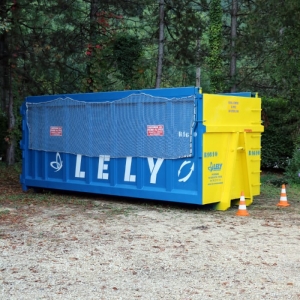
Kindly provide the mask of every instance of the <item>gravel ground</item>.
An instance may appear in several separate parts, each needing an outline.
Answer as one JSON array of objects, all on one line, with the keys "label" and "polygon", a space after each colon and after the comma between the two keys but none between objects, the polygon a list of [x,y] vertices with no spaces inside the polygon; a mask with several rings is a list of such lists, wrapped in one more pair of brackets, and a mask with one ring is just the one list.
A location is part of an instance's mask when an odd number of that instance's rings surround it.
[{"label": "gravel ground", "polygon": [[45,206],[31,204],[15,209],[11,207],[2,208],[2,222],[0,222],[0,299],[103,299],[107,300],[122,299],[173,299],[187,300],[192,299],[300,299],[300,214],[288,208],[265,211],[250,209],[250,217],[239,217],[235,215],[236,208],[223,212],[189,209],[177,207],[165,207],[138,205],[124,202],[96,201],[93,206],[87,207],[62,204]]}]

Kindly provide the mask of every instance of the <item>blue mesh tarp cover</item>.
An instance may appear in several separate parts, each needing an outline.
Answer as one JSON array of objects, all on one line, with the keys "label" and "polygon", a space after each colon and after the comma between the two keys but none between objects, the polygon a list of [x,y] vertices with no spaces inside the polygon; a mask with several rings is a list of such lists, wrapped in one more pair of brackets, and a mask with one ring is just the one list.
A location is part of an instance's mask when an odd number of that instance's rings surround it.
[{"label": "blue mesh tarp cover", "polygon": [[195,97],[191,96],[183,98],[169,98],[156,97],[145,94],[133,94],[125,98],[109,102],[91,102],[79,101],[68,98],[59,98],[51,101],[38,103],[27,103],[27,123],[29,131],[29,149],[78,154],[93,157],[101,155],[109,155],[113,157],[153,157],[171,159],[192,156],[192,133],[195,122]]}]

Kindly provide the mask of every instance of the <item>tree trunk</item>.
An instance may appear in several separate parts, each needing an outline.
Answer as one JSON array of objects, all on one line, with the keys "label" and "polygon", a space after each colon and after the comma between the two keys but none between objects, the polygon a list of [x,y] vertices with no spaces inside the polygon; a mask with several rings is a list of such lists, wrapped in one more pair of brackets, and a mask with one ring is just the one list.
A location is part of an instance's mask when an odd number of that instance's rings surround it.
[{"label": "tree trunk", "polygon": [[238,0],[232,0],[232,4],[231,21],[231,55],[230,72],[231,82],[232,80],[231,92],[235,92],[236,90],[236,56],[237,56],[235,47],[237,34],[237,16],[238,4]]},{"label": "tree trunk", "polygon": [[[0,112],[2,109],[2,112],[6,112],[7,102],[7,73],[8,59],[7,38],[7,32],[4,30],[2,30],[0,36],[0,77],[1,75],[0,84],[1,88],[0,101]],[[7,17],[6,4],[6,0],[0,0],[0,16],[1,20],[5,20]]]},{"label": "tree trunk", "polygon": [[[92,52],[93,46],[95,46],[96,41],[97,37],[97,13],[98,11],[97,0],[91,0],[90,7],[89,22],[90,20],[89,33],[88,39],[89,41],[89,48],[86,50]],[[91,71],[92,65],[89,59],[88,58],[87,66],[88,88],[88,92],[93,92],[93,84],[92,75]]]},{"label": "tree trunk", "polygon": [[11,71],[9,71],[9,94],[8,101],[9,99],[8,106],[8,110],[7,114],[8,118],[8,133],[7,142],[8,144],[6,154],[6,161],[7,165],[13,165],[15,162],[15,138],[13,133],[15,125],[15,118],[13,110],[13,103],[12,84],[12,80]]},{"label": "tree trunk", "polygon": [[197,43],[197,47],[196,51],[197,59],[196,76],[196,87],[200,88],[201,82],[201,76],[200,59],[200,41],[198,38]]},{"label": "tree trunk", "polygon": [[201,68],[199,65],[196,69],[196,87],[200,88],[201,86]]},{"label": "tree trunk", "polygon": [[160,89],[162,74],[163,63],[164,49],[164,4],[165,6],[164,0],[159,0],[159,39],[158,56],[157,63],[156,82],[155,87]]},{"label": "tree trunk", "polygon": [[[0,111],[4,112],[8,120],[6,134],[5,138],[6,144],[6,161],[7,165],[12,165],[15,161],[15,144],[13,132],[15,124],[15,119],[13,109],[12,81],[11,71],[10,67],[9,46],[9,42],[7,32],[4,30],[0,37],[0,57],[1,63],[0,74],[1,78],[0,82],[2,89],[0,97]],[[5,1],[0,1],[0,8],[5,7]],[[2,13],[3,18],[3,9],[1,9]]]}]

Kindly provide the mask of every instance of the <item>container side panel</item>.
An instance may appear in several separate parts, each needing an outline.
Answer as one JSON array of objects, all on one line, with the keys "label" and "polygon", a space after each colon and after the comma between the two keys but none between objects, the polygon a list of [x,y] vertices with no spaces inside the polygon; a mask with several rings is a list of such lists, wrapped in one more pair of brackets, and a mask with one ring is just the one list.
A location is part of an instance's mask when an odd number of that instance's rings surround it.
[{"label": "container side panel", "polygon": [[261,169],[260,171],[261,163],[261,133],[259,132],[251,132],[247,133],[247,138],[248,144],[249,146],[247,150],[247,154],[249,158],[250,164],[250,181],[251,183],[253,196],[259,195],[260,193],[260,179]]},{"label": "container side panel", "polygon": [[[228,131],[228,127],[232,131],[239,131],[242,126],[243,131],[248,129],[254,131],[258,126],[259,131],[263,131],[261,124],[261,98],[252,98],[232,96],[226,95],[209,95],[205,94],[203,102],[204,110],[204,118],[205,122],[204,125],[207,126],[207,130],[211,130],[215,128],[215,130],[220,131]],[[234,128],[230,128],[230,126],[234,126]]]},{"label": "container side panel", "polygon": [[[238,199],[242,190],[248,197],[252,197],[260,194],[260,180],[261,148],[260,141],[261,133],[256,133],[248,132],[243,135],[240,135],[239,140],[238,148],[241,150],[237,151],[236,162],[234,168],[234,174],[232,183],[231,188],[231,199]],[[244,140],[244,135],[246,140]]]},{"label": "container side panel", "polygon": [[33,151],[29,151],[29,155],[31,159],[32,162],[29,167],[29,174],[33,177],[31,178],[36,178],[43,179],[44,177],[44,169],[45,171],[44,162],[44,153],[42,152]]},{"label": "container side panel", "polygon": [[[53,188],[65,190],[82,191],[93,193],[161,200],[195,204],[201,204],[201,195],[198,190],[197,165],[196,160],[188,159],[171,160],[151,158],[134,158],[130,157],[122,158],[112,158],[107,155],[101,155],[97,158],[56,152],[30,151],[32,155],[27,157],[27,162],[34,166],[31,172],[32,176],[23,176],[23,181],[27,187]],[[34,174],[38,170],[38,177]]]},{"label": "container side panel", "polygon": [[[36,188],[44,188],[141,198],[195,204],[204,204],[202,200],[202,167],[203,145],[202,136],[206,129],[203,124],[202,109],[202,97],[195,88],[174,88],[149,90],[83,94],[28,97],[26,102],[32,104],[33,109],[30,113],[34,113],[35,117],[31,123],[32,137],[30,138],[26,109],[26,103],[22,107],[21,112],[23,117],[22,126],[23,138],[21,142],[23,165],[21,178],[22,188],[26,190],[31,187]],[[142,102],[130,103],[123,102],[119,105],[109,106],[107,102],[122,99],[134,94],[145,93],[156,97],[165,97],[173,101]],[[88,102],[92,104],[86,106],[84,115],[80,107],[71,102],[67,109],[65,105],[54,105],[51,115],[41,103],[51,101],[60,98]],[[74,151],[69,153],[62,151],[72,143]],[[95,156],[88,155],[91,148],[100,149]],[[135,152],[148,154],[144,157],[134,157]],[[38,148],[40,144],[53,151],[44,151]],[[143,120],[142,124],[134,117],[139,113]],[[107,138],[101,140],[94,137],[101,136],[104,131]],[[133,155],[125,155],[128,148]],[[121,153],[126,156],[122,157],[114,157]],[[99,119],[99,111],[104,118]],[[160,139],[162,135],[170,138]],[[74,142],[75,135],[80,137]],[[124,114],[124,105],[128,114]],[[152,142],[159,139],[158,143]],[[164,125],[163,129],[158,125]],[[167,157],[162,156],[165,152]],[[189,102],[191,96],[193,100]]]},{"label": "container side panel", "polygon": [[[258,195],[260,191],[260,158],[261,154],[260,139],[263,128],[261,125],[261,98],[247,98],[244,94],[243,96],[225,95],[204,95],[203,106],[203,116],[206,132],[203,137],[203,177],[204,193],[203,202],[206,203],[220,199],[217,209],[227,209],[230,205],[231,199],[238,199],[243,191],[247,200],[247,204],[251,204],[254,195]],[[220,187],[212,188],[210,187],[214,182],[219,183]],[[211,172],[211,176],[208,170],[214,170],[219,168],[219,172]],[[210,163],[207,159],[206,155],[210,155]]]},{"label": "container side panel", "polygon": [[203,135],[203,204],[214,203],[221,201],[221,196],[224,186],[226,180],[224,171],[226,167],[232,167],[227,165],[226,164],[226,157],[228,146],[228,133],[207,133]]}]

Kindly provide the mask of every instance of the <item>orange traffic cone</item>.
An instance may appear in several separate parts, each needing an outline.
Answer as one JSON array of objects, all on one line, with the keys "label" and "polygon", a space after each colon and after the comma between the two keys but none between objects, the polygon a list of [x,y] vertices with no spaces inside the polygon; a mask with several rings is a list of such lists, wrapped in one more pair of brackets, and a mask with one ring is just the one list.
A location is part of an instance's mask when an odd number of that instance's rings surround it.
[{"label": "orange traffic cone", "polygon": [[286,207],[290,205],[287,201],[286,188],[284,183],[282,186],[280,198],[280,202],[276,205],[282,207]]},{"label": "orange traffic cone", "polygon": [[249,216],[249,213],[247,212],[245,199],[244,192],[241,192],[241,194],[239,206],[238,210],[236,214],[238,216]]}]

